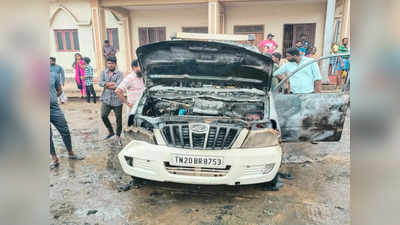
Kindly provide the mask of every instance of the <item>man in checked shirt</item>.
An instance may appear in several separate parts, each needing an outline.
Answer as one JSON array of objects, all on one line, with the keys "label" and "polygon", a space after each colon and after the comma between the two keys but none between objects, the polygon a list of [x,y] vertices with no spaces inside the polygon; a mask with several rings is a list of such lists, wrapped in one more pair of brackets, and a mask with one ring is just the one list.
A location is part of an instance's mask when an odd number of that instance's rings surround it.
[{"label": "man in checked shirt", "polygon": [[121,82],[123,78],[123,74],[116,68],[117,61],[116,57],[111,56],[107,58],[107,69],[101,73],[99,81],[99,85],[104,88],[100,99],[102,102],[101,113],[101,117],[109,133],[104,139],[105,140],[112,138],[115,134],[112,126],[110,121],[108,117],[112,109],[113,110],[116,118],[117,127],[116,134],[117,145],[123,146],[120,137],[122,130],[122,111],[123,103],[115,92],[115,90]]}]

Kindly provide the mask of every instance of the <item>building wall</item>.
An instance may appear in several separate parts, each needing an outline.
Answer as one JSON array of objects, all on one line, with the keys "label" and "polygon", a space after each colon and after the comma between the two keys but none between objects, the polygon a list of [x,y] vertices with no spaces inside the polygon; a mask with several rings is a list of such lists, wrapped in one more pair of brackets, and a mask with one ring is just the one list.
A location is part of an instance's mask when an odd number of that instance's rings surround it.
[{"label": "building wall", "polygon": [[[57,64],[61,65],[64,69],[67,77],[74,78],[74,73],[72,67],[75,53],[79,52],[85,57],[91,58],[91,64],[97,74],[98,72],[96,66],[96,60],[94,47],[93,32],[91,21],[91,9],[88,1],[69,1],[62,4],[56,3],[50,4],[50,19],[53,18],[53,20],[50,20],[49,39],[50,56],[54,56],[57,60]],[[61,52],[57,51],[57,45],[54,30],[58,29],[77,29],[80,47],[80,51],[72,52]],[[119,36],[120,51],[117,52],[118,66],[121,71],[126,71],[125,42],[125,38],[124,31],[117,18],[110,13],[107,9],[105,12],[106,28],[118,28]],[[63,9],[59,10],[61,5]]]},{"label": "building wall", "polygon": [[262,4],[243,6],[225,6],[225,33],[229,34],[233,34],[233,27],[236,25],[264,25],[265,38],[269,32],[275,35],[275,40],[279,46],[277,51],[281,52],[283,44],[283,30],[284,24],[309,23],[316,23],[315,45],[319,54],[321,54],[323,45],[324,30],[326,3],[297,3],[293,2],[287,3],[266,2]]},{"label": "building wall", "polygon": [[[226,34],[233,34],[233,27],[236,25],[255,25],[264,24],[265,36],[269,33],[276,34],[275,39],[279,46],[278,51],[282,51],[283,39],[283,25],[294,23],[316,23],[315,45],[321,54],[323,43],[326,2],[303,3],[289,2],[263,2],[254,4],[243,2],[239,5],[230,4],[226,3],[224,9],[225,13],[224,18],[224,29]],[[93,30],[91,22],[91,9],[89,1],[79,0],[66,0],[61,3],[50,3],[49,16],[51,22],[49,31],[50,49],[50,55],[57,58],[57,62],[65,68],[68,76],[73,77],[71,65],[72,64],[75,52],[57,52],[54,29],[78,29],[78,32],[81,54],[92,58],[92,67],[96,68],[93,34]],[[208,4],[204,4],[196,5],[188,4],[186,5],[152,6],[139,8],[135,7],[129,8],[131,19],[131,36],[133,51],[136,58],[135,50],[139,45],[138,27],[166,27],[166,35],[167,41],[174,32],[182,32],[182,27],[197,26],[208,26]],[[106,10],[106,28],[118,28],[119,32],[119,38],[120,50],[117,54],[119,69],[122,71],[128,71],[127,65],[131,59],[126,59],[125,32],[121,22],[110,11]],[[69,12],[62,10],[57,10],[62,4]],[[57,11],[52,21],[53,16],[56,11]]]},{"label": "building wall", "polygon": [[[95,54],[93,46],[92,31],[90,24],[90,7],[89,2],[85,1],[69,1],[62,4],[56,3],[51,3],[49,11],[50,11],[50,19],[53,18],[53,20],[50,20],[49,38],[50,56],[54,56],[57,60],[57,64],[61,65],[64,69],[67,77],[73,77],[72,62],[73,64],[74,56],[75,52],[61,52],[57,51],[57,47],[54,29],[78,29],[78,35],[80,48],[79,52],[83,55],[94,59]],[[60,6],[67,10],[61,9],[60,11]]]},{"label": "building wall", "polygon": [[[59,64],[63,66],[66,72],[68,72],[68,70],[71,70],[71,66],[73,62],[73,59],[75,52],[58,52],[57,49],[56,39],[55,36],[54,29],[76,29],[80,28],[75,23],[73,19],[63,10],[62,10],[57,13],[49,32],[50,50],[50,56],[56,57],[57,61],[57,64]],[[81,32],[78,30],[78,36],[81,36]]]},{"label": "building wall", "polygon": [[[168,40],[173,33],[182,31],[182,27],[193,26],[208,26],[208,5],[199,5],[195,7],[189,6],[188,8],[182,7],[184,8],[179,7],[177,8],[169,7],[166,9],[153,9],[135,10],[131,10],[131,14],[132,23],[131,25],[132,39],[134,51],[139,45],[139,40],[138,27],[166,27],[166,39]],[[133,54],[136,56],[136,53]]]},{"label": "building wall", "polygon": [[51,2],[49,6],[50,13],[50,17],[54,11],[61,6],[63,6],[69,10],[78,20],[78,21],[82,21],[85,22],[90,21],[91,17],[90,10],[90,3],[89,1],[81,0],[66,0],[62,1],[58,1],[61,3],[54,2]]}]

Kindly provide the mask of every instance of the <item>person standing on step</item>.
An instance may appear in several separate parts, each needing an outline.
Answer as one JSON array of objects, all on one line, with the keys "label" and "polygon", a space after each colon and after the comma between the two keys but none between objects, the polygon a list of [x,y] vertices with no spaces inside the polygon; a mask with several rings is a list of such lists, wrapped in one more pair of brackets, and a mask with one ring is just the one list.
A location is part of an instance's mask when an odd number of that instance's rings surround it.
[{"label": "person standing on step", "polygon": [[300,35],[300,37],[302,45],[301,45],[305,50],[304,55],[308,55],[310,51],[312,46],[311,42],[306,39],[308,39],[307,35],[303,33],[303,34]]},{"label": "person standing on step", "polygon": [[106,60],[109,57],[114,57],[116,56],[116,52],[115,48],[111,45],[109,40],[105,40],[104,42],[103,49],[103,55],[105,58]]},{"label": "person standing on step", "polygon": [[84,82],[85,82],[87,98],[87,102],[90,103],[90,97],[92,94],[93,98],[93,102],[96,103],[96,93],[93,86],[93,75],[94,77],[93,69],[90,65],[91,60],[87,57],[84,58],[85,73]]},{"label": "person standing on step", "polygon": [[[344,70],[347,73],[350,67],[350,59],[349,61],[350,56],[348,55],[346,56],[340,56],[338,57],[337,76],[337,81],[336,88],[338,88],[343,84],[343,80],[342,78]],[[349,44],[349,39],[347,38],[343,38],[342,41],[342,45],[339,46],[338,50],[338,54],[343,54],[348,53],[350,52],[348,44]]]},{"label": "person standing on step", "polygon": [[84,62],[82,56],[80,53],[76,53],[75,56],[75,60],[72,67],[75,71],[75,79],[78,89],[80,90],[81,98],[83,98],[86,93],[86,89],[84,81],[84,71],[85,73]]},{"label": "person standing on step", "polygon": [[[63,69],[60,65],[56,64],[56,58],[54,57],[50,57],[50,72],[54,72],[58,74],[60,77],[60,81],[62,85],[63,86],[64,86],[65,80],[65,74]],[[64,92],[62,92],[62,94],[58,98],[62,105],[63,104],[66,102],[66,98]]]}]

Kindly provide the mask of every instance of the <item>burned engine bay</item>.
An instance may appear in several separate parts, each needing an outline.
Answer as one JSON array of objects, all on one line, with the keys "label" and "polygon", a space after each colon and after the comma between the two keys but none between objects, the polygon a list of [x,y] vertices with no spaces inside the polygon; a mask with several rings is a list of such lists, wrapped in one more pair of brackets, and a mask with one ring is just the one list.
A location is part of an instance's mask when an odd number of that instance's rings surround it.
[{"label": "burned engine bay", "polygon": [[265,109],[264,105],[266,100],[264,91],[253,88],[241,88],[231,87],[231,88],[211,86],[210,87],[204,86],[198,88],[188,87],[175,87],[158,85],[148,89],[144,96],[141,109],[139,113],[144,116],[149,117],[163,117],[186,116],[203,116],[222,117],[247,121],[258,121],[264,119]]}]

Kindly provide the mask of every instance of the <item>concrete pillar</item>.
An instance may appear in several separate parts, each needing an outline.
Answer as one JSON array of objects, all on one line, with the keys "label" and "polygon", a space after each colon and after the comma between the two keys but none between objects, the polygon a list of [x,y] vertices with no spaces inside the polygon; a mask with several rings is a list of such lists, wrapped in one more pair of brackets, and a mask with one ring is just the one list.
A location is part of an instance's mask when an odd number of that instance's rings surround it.
[{"label": "concrete pillar", "polygon": [[219,19],[220,17],[220,32],[221,34],[225,34],[225,23],[226,19],[225,14],[225,9],[223,5],[222,4],[221,2],[220,7],[220,14]]},{"label": "concrete pillar", "polygon": [[[325,25],[324,39],[323,56],[331,55],[330,54],[330,50],[333,36],[334,20],[335,10],[335,6],[336,0],[327,0],[326,14]],[[329,60],[323,60],[321,63],[321,69],[322,83],[324,84],[328,84],[329,82],[328,76],[329,68]]]},{"label": "concrete pillar", "polygon": [[91,0],[92,25],[93,28],[94,46],[96,58],[97,74],[97,78],[99,78],[101,72],[105,67],[105,61],[102,52],[103,45],[106,35],[105,17],[105,13],[104,9],[100,5],[100,1],[98,0]]},{"label": "concrete pillar", "polygon": [[133,58],[133,53],[131,29],[131,20],[130,11],[119,7],[113,7],[109,8],[105,8],[107,9],[114,13],[118,18],[119,33],[121,38],[120,41],[124,41],[119,43],[123,43],[120,47],[120,51],[122,51],[120,57],[124,58],[125,59],[120,61],[124,62],[124,66],[120,68],[125,68],[127,69],[122,72],[129,72],[131,69],[131,65],[130,65]]},{"label": "concrete pillar", "polygon": [[133,50],[131,36],[131,20],[130,15],[128,15],[126,16],[121,18],[122,26],[123,26],[126,51],[126,56],[125,54],[126,60],[126,64],[127,71],[130,71],[131,67],[130,64],[133,58]]},{"label": "concrete pillar", "polygon": [[349,38],[350,38],[350,0],[344,0],[343,14],[342,19],[341,36],[341,40],[346,37]]},{"label": "concrete pillar", "polygon": [[223,7],[221,3],[217,0],[209,0],[208,5],[208,33],[211,34],[221,34],[223,29],[222,30],[221,15],[221,11],[223,14]]}]

